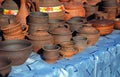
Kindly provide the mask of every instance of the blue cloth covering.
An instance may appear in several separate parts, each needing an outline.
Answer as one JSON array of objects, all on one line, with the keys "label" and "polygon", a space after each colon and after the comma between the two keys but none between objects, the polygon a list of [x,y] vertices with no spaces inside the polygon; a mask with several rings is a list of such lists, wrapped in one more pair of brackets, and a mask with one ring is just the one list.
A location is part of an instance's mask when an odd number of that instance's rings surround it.
[{"label": "blue cloth covering", "polygon": [[120,32],[119,30],[115,30],[109,35],[103,36],[102,35],[94,46],[90,46],[80,53],[73,56],[74,57],[59,60],[55,63],[53,64],[49,64],[45,62],[45,61],[41,59],[41,56],[33,52],[30,56],[25,63],[19,66],[12,66],[12,70],[9,75],[8,77],[120,77]]}]

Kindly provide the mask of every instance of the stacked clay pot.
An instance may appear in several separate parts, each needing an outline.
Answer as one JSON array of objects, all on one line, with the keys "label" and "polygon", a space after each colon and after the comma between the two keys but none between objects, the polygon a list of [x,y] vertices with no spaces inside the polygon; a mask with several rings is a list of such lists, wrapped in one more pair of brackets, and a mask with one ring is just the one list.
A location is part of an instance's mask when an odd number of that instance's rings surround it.
[{"label": "stacked clay pot", "polygon": [[48,14],[47,13],[37,12],[32,12],[28,15],[27,19],[27,23],[29,26],[29,27],[28,33],[30,34],[38,30],[43,30],[48,31],[49,27],[48,20]]},{"label": "stacked clay pot", "polygon": [[32,33],[28,35],[28,37],[33,44],[33,49],[36,53],[37,52],[45,45],[49,44],[53,44],[54,43],[52,35],[47,32],[48,31],[43,30],[39,30],[37,31]]},{"label": "stacked clay pot", "polygon": [[14,23],[16,22],[12,23],[11,23],[7,25],[3,26],[1,26],[1,31],[2,29],[3,35],[5,40],[13,40],[20,39],[24,39],[26,35],[28,30],[28,26],[27,25],[23,25],[19,23]]},{"label": "stacked clay pot", "polygon": [[65,13],[65,12],[63,4],[58,0],[40,0],[40,12],[48,13],[49,17],[49,19],[62,19],[63,21]]},{"label": "stacked clay pot", "polygon": [[95,28],[91,26],[93,25],[89,24],[84,24],[82,28],[80,28],[78,34],[76,35],[80,36],[78,35],[82,36],[87,37],[88,41],[88,46],[90,46],[95,45],[95,44],[98,40],[100,36],[99,31]]}]

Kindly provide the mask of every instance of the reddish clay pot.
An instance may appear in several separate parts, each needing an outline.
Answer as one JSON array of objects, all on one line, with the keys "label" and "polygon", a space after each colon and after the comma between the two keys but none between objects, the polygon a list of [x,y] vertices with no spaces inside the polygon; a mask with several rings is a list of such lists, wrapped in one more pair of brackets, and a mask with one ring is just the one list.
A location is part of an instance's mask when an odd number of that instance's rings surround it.
[{"label": "reddish clay pot", "polygon": [[69,2],[64,4],[65,6],[65,12],[66,10],[65,17],[65,21],[69,20],[71,18],[76,16],[85,17],[85,10],[82,4],[77,3],[73,1],[71,1]]},{"label": "reddish clay pot", "polygon": [[1,62],[0,69],[0,76],[3,77],[8,77],[8,76],[11,71],[12,62],[10,58],[9,60],[8,58],[4,56],[0,56],[0,64]]},{"label": "reddish clay pot", "polygon": [[103,20],[94,19],[96,20],[92,20],[88,23],[91,23],[93,27],[97,29],[98,30],[99,30],[100,35],[107,35],[111,33],[112,33],[114,26],[114,21],[110,20],[101,19]]},{"label": "reddish clay pot", "polygon": [[120,29],[120,19],[118,18],[117,17],[114,21],[115,25],[114,26],[115,29]]},{"label": "reddish clay pot", "polygon": [[43,53],[43,57],[46,62],[50,63],[54,63],[59,59],[60,55],[59,56],[60,47],[56,45],[47,45],[43,46],[43,51],[44,49]]}]

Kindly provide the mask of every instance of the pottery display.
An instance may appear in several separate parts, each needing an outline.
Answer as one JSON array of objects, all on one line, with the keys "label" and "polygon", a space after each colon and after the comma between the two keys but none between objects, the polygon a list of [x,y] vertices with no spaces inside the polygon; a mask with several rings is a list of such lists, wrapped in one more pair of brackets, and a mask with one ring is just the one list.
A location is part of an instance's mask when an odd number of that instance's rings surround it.
[{"label": "pottery display", "polygon": [[58,60],[60,56],[59,51],[60,51],[60,47],[56,45],[53,45],[50,44],[43,46],[43,51],[44,49],[43,53],[43,57],[46,62],[50,63],[54,63]]},{"label": "pottery display", "polygon": [[3,56],[9,57],[12,61],[13,63],[12,64],[13,66],[18,65],[20,65],[24,63],[30,55],[32,52],[32,43],[30,41],[26,40],[8,40],[6,41],[2,41],[0,44],[0,55]]},{"label": "pottery display", "polygon": [[9,60],[9,58],[4,56],[0,56],[0,76],[4,77],[8,77],[8,76],[11,71],[12,67],[12,62],[10,58]]}]

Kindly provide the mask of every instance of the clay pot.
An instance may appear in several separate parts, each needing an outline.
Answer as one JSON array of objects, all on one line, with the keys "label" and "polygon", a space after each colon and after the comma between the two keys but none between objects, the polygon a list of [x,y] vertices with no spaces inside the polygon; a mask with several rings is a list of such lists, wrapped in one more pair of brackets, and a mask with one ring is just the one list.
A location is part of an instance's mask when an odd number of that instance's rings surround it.
[{"label": "clay pot", "polygon": [[74,44],[70,41],[65,41],[60,43],[61,47],[61,49],[60,53],[64,59],[65,58],[72,57],[74,55],[78,52],[76,48],[75,50]]},{"label": "clay pot", "polygon": [[115,23],[114,28],[116,29],[120,29],[120,19],[118,18],[117,17],[114,21],[114,25]]},{"label": "clay pot", "polygon": [[8,58],[4,56],[0,56],[0,64],[1,62],[0,69],[0,76],[4,77],[8,77],[9,73],[11,72],[11,67],[12,63],[11,59]]},{"label": "clay pot", "polygon": [[72,36],[73,43],[74,41],[74,45],[78,50],[78,52],[80,52],[86,48],[88,47],[88,41],[87,37],[81,36],[74,36],[73,38]]},{"label": "clay pot", "polygon": [[30,23],[47,23],[48,21],[48,14],[47,13],[37,12],[30,12],[30,13],[27,18],[27,22]]},{"label": "clay pot", "polygon": [[90,5],[96,5],[102,1],[103,0],[87,0],[86,3]]},{"label": "clay pot", "polygon": [[[48,13],[49,17],[49,19],[64,19],[64,13],[65,15],[64,7],[60,1],[58,0],[54,0],[50,1],[46,0],[40,0],[40,12]],[[56,8],[57,8],[57,9],[56,10]]]},{"label": "clay pot", "polygon": [[50,32],[53,36],[54,38],[54,42],[55,44],[59,44],[64,41],[70,41],[72,37],[72,33],[69,28],[69,27],[65,25],[66,26],[60,26],[56,28],[52,31]]},{"label": "clay pot", "polygon": [[[16,20],[21,23],[24,24],[26,24],[26,18],[28,15],[28,9],[26,4],[27,2],[27,0],[20,0],[20,7],[18,12],[16,16]],[[23,14],[23,12],[24,12],[24,13]]]},{"label": "clay pot", "polygon": [[30,34],[37,31],[38,30],[43,30],[48,31],[49,30],[49,26],[51,26],[47,23],[28,23],[29,27],[28,32]]},{"label": "clay pot", "polygon": [[101,36],[110,34],[111,33],[112,33],[114,26],[114,21],[105,19],[98,20],[100,19],[94,19],[96,20],[92,20],[88,22],[91,23],[93,27],[97,29],[97,31],[98,29]]},{"label": "clay pot", "polygon": [[88,41],[88,46],[91,46],[95,44],[99,38],[100,36],[99,31],[95,28],[90,25],[92,24],[84,24],[82,28],[79,29],[79,31],[77,35],[80,36],[78,35],[82,36],[87,37]]},{"label": "clay pot", "polygon": [[4,14],[7,15],[16,15],[18,13],[19,5],[19,1],[11,0],[4,0],[2,4],[2,6],[4,9]]},{"label": "clay pot", "polygon": [[82,28],[82,23],[83,25],[86,21],[84,18],[80,17],[73,17],[67,21],[66,22],[70,25],[70,29],[72,32],[77,31],[78,31],[81,26]]},{"label": "clay pot", "polygon": [[85,17],[85,10],[83,6],[83,4],[80,4],[73,1],[71,1],[69,2],[64,4],[65,8],[65,13],[66,11],[65,16],[65,21],[69,20],[71,18],[76,16]]},{"label": "clay pot", "polygon": [[46,62],[50,63],[54,63],[59,59],[60,55],[59,56],[60,47],[56,45],[47,45],[43,46],[43,51],[44,49],[43,53],[43,57]]},{"label": "clay pot", "polygon": [[116,7],[102,7],[104,8],[104,12],[108,13],[108,19],[110,20],[114,20],[116,18],[117,14],[117,12]]},{"label": "clay pot", "polygon": [[106,0],[102,1],[103,5],[103,7],[117,7],[117,0]]},{"label": "clay pot", "polygon": [[4,0],[0,0],[0,7],[2,7],[2,4]]},{"label": "clay pot", "polygon": [[2,41],[0,44],[0,55],[8,57],[12,60],[13,63],[12,64],[13,66],[18,65],[20,65],[24,63],[27,59],[31,53],[32,51],[32,43],[30,41],[24,40],[8,40],[6,41]]}]

